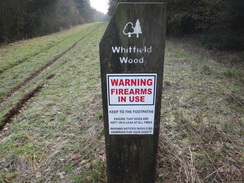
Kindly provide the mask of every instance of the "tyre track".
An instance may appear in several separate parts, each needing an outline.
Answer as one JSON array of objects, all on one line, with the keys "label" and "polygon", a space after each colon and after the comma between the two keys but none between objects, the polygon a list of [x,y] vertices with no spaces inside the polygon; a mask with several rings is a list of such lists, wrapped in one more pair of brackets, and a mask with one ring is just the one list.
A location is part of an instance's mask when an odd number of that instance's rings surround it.
[{"label": "tyre track", "polygon": [[34,97],[40,92],[44,85],[45,84],[42,84],[38,86],[34,89],[28,93],[15,104],[15,106],[10,109],[3,117],[2,124],[0,124],[0,130],[2,130],[3,129],[5,124],[9,123],[12,119],[12,118],[20,113],[20,111],[25,105],[28,101]]},{"label": "tyre track", "polygon": [[46,51],[47,50],[48,50],[58,45],[60,42],[56,43],[58,44],[52,45],[46,48],[40,52],[37,52],[32,54],[28,56],[28,58],[17,60],[19,61],[15,61],[17,62],[7,67],[2,69],[1,71],[0,69],[0,74],[1,74],[6,71],[15,67],[25,62],[30,59],[30,58],[38,55]]},{"label": "tyre track", "polygon": [[63,52],[61,53],[57,56],[51,61],[43,66],[39,69],[33,73],[22,82],[16,86],[11,90],[10,90],[5,98],[1,99],[0,100],[0,105],[9,98],[13,95],[20,89],[25,86],[31,81],[34,79],[49,67],[55,63],[63,57],[65,56],[72,50],[84,39],[89,36],[93,33],[102,26],[100,25],[99,25],[89,33],[81,38],[70,47]]},{"label": "tyre track", "polygon": [[[77,46],[81,41],[89,36],[101,27],[101,25],[99,25],[89,33],[81,38],[70,47],[56,57],[50,62],[46,64],[38,70],[32,74],[21,83],[12,89],[4,99],[5,100],[0,101],[1,106],[2,105],[4,101],[5,101],[16,93],[22,88],[28,84],[29,82],[33,80],[49,67],[51,66],[65,56]],[[20,114],[21,110],[26,104],[29,101],[37,95],[43,88],[46,83],[47,82],[42,82],[42,84],[40,84],[32,90],[24,95],[21,99],[20,98],[16,104],[2,116],[2,121],[0,121],[0,131],[3,129],[6,124],[11,122],[14,117],[19,114]],[[44,79],[48,80],[52,79],[55,75],[56,74],[52,74],[48,76]],[[64,62],[63,64],[64,64],[68,62]]]},{"label": "tyre track", "polygon": [[13,63],[13,64],[2,69],[0,69],[0,75],[4,72],[17,66],[27,61],[31,58],[35,56],[39,55],[48,50],[58,45],[62,42],[67,41],[65,40],[70,39],[68,38],[70,37],[66,38],[61,41],[59,41],[52,45],[48,46],[42,50],[38,52],[36,52],[28,56],[26,57],[28,58],[21,59],[16,61],[16,63]]}]

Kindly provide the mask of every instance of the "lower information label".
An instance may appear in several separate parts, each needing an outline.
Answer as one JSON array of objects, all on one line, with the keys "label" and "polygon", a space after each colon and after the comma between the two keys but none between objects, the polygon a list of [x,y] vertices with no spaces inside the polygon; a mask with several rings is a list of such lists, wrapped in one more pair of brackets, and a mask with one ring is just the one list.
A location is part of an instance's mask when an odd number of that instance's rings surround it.
[{"label": "lower information label", "polygon": [[147,73],[143,74],[107,74],[108,111],[109,133],[111,135],[146,135],[144,134],[152,135],[154,132],[155,105],[156,92],[156,88],[157,74],[150,74]]}]

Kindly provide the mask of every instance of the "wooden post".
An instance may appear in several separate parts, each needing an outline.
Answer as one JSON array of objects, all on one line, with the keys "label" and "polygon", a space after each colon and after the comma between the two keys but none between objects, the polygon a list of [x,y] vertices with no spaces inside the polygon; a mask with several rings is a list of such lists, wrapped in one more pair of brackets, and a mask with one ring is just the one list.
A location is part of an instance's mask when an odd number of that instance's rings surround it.
[{"label": "wooden post", "polygon": [[115,13],[110,22],[100,43],[100,54],[101,74],[104,116],[104,127],[106,146],[107,172],[108,183],[151,183],[155,182],[156,168],[156,157],[158,145],[160,116],[163,75],[166,23],[165,19],[166,15],[165,4],[160,2],[141,2],[135,3],[132,2],[128,3],[119,3]]}]

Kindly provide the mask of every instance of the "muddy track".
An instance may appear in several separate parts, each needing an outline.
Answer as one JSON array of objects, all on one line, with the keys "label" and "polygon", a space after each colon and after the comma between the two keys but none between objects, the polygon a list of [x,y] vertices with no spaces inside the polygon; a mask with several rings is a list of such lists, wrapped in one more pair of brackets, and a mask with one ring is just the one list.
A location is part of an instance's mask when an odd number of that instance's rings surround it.
[{"label": "muddy track", "polygon": [[100,25],[97,27],[88,34],[83,37],[76,42],[70,47],[63,52],[61,53],[48,63],[43,66],[39,69],[33,73],[22,82],[16,86],[10,91],[9,91],[7,95],[4,99],[0,100],[0,104],[1,104],[6,100],[9,98],[20,89],[25,86],[31,81],[37,77],[37,76],[59,60],[72,50],[84,39],[89,36],[98,29],[101,25]]},{"label": "muddy track", "polygon": [[24,107],[26,103],[40,92],[44,85],[44,84],[38,86],[37,87],[28,93],[15,104],[15,106],[10,109],[3,117],[3,125],[0,125],[0,129],[1,131],[4,127],[4,125],[10,122],[11,122],[12,118],[20,113],[20,110]]}]

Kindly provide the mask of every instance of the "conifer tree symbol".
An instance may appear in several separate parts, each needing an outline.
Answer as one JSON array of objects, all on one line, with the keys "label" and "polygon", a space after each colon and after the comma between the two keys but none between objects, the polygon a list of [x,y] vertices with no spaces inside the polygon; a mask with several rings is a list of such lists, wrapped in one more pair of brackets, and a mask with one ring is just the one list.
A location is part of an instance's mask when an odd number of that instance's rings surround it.
[{"label": "conifer tree symbol", "polygon": [[130,38],[132,34],[136,34],[136,37],[139,38],[139,34],[143,34],[142,33],[140,22],[138,18],[135,24],[135,27],[134,24],[132,22],[128,22],[125,26],[123,30],[124,35],[126,35]]}]

